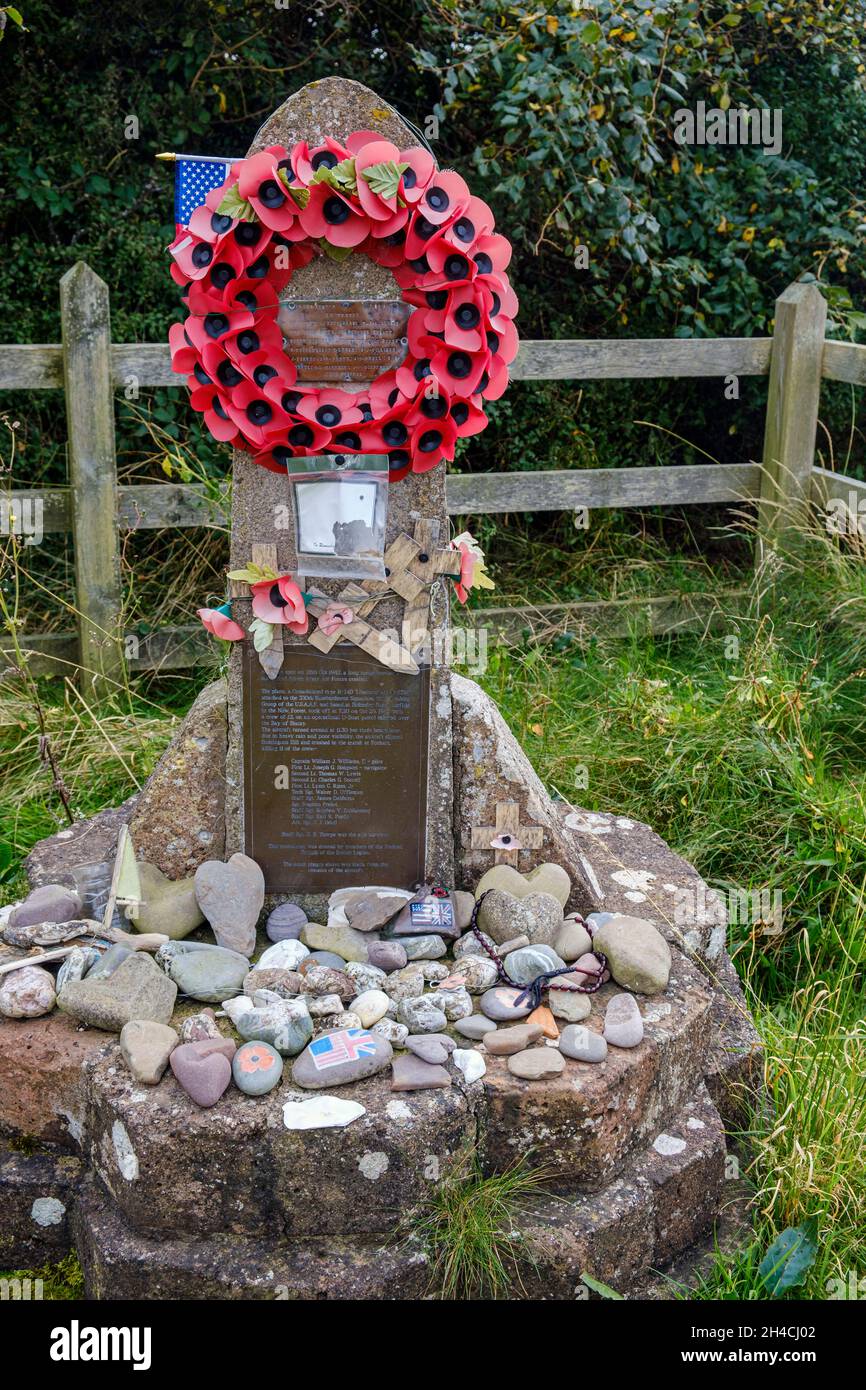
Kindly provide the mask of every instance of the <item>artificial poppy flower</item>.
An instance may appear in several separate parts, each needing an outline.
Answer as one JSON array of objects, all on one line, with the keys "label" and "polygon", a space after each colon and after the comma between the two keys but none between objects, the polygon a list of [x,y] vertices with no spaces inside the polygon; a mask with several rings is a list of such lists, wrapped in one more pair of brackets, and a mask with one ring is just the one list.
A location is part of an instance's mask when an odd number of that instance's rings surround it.
[{"label": "artificial poppy flower", "polygon": [[443,239],[454,246],[471,254],[480,238],[488,236],[494,227],[494,217],[492,211],[486,203],[479,198],[472,196],[464,210],[450,223],[445,226],[442,232]]},{"label": "artificial poppy flower", "polygon": [[411,470],[411,456],[408,450],[395,450],[388,453],[389,477],[389,483],[395,483],[403,480]]},{"label": "artificial poppy flower", "polygon": [[230,641],[236,641],[244,638],[244,631],[231,617],[230,605],[228,602],[215,609],[203,608],[198,609],[197,613],[206,629],[221,640]]},{"label": "artificial poppy flower", "polygon": [[257,359],[264,349],[273,361],[278,362],[283,350],[283,335],[277,324],[270,317],[257,315],[251,323],[244,324],[236,331],[232,330],[221,339],[219,345],[241,370],[246,371],[246,359],[253,357]]},{"label": "artificial poppy flower", "polygon": [[[405,255],[406,232],[405,223],[395,230],[386,233],[382,230],[385,224],[371,224],[373,235],[357,249],[364,252],[377,263],[395,271],[402,265]],[[408,209],[402,210],[408,220]]]},{"label": "artificial poppy flower", "polygon": [[292,631],[300,635],[307,633],[309,623],[302,592],[289,575],[283,575],[274,580],[264,580],[251,585],[252,601],[252,610],[255,616],[271,624],[288,626]]},{"label": "artificial poppy flower", "polygon": [[299,203],[292,196],[290,189],[283,180],[283,175],[292,166],[284,146],[270,146],[265,150],[245,160],[237,185],[240,196],[251,205],[260,221],[273,231],[285,234],[295,226],[299,211]]},{"label": "artificial poppy flower", "polygon": [[299,142],[292,148],[289,168],[293,171],[294,177],[307,187],[310,183],[313,176],[321,167],[332,168],[350,157],[350,151],[341,143],[328,137],[321,145],[310,147],[306,141]]},{"label": "artificial poppy flower", "polygon": [[413,470],[417,472],[428,471],[442,459],[453,459],[457,437],[457,427],[446,411],[439,419],[423,419],[411,430],[409,447],[412,458]]},{"label": "artificial poppy flower", "polygon": [[471,196],[468,186],[459,174],[449,170],[437,170],[428,182],[417,205],[418,214],[437,226],[453,220],[467,209]]},{"label": "artificial poppy flower", "polygon": [[402,268],[404,275],[414,271],[415,280],[430,269],[426,259],[426,251],[435,238],[441,234],[439,225],[426,218],[420,210],[416,210],[407,228],[404,259],[407,264]]},{"label": "artificial poppy flower", "polygon": [[431,327],[442,328],[446,345],[472,352],[480,351],[485,344],[486,307],[484,298],[471,284],[459,286],[449,294],[445,309],[437,313],[429,310],[427,320]]},{"label": "artificial poppy flower", "polygon": [[306,234],[316,239],[324,238],[332,246],[349,248],[358,246],[370,234],[370,219],[344,194],[325,184],[317,184],[310,188],[310,199],[300,215],[301,224]]},{"label": "artificial poppy flower", "polygon": [[495,585],[486,572],[484,552],[470,532],[463,532],[451,541],[451,549],[458,550],[461,556],[461,575],[455,586],[456,594],[461,604],[465,604],[470,590],[474,588],[494,589]]},{"label": "artificial poppy flower", "polygon": [[188,229],[184,229],[169,247],[169,252],[173,257],[180,273],[187,279],[192,281],[204,277],[214,258],[214,248],[212,244],[192,234]]},{"label": "artificial poppy flower", "polygon": [[232,442],[238,439],[241,432],[237,424],[230,416],[225,399],[214,385],[200,387],[191,393],[190,402],[194,409],[202,413],[207,427],[214,438],[223,442]]},{"label": "artificial poppy flower", "polygon": [[337,389],[327,388],[302,398],[297,407],[297,415],[305,420],[316,423],[322,427],[334,431],[358,424],[363,421],[363,415],[357,405],[355,396]]},{"label": "artificial poppy flower", "polygon": [[260,389],[247,379],[233,388],[226,403],[226,410],[246,439],[256,450],[260,450],[278,435],[282,435],[291,425],[291,419],[281,408],[265,397]]},{"label": "artificial poppy flower", "polygon": [[377,222],[390,221],[398,210],[397,191],[388,198],[375,191],[365,176],[365,172],[374,166],[389,163],[396,164],[400,156],[399,148],[389,141],[380,139],[366,144],[355,152],[355,168],[357,195],[362,208],[370,218]]},{"label": "artificial poppy flower", "polygon": [[253,314],[245,310],[234,310],[230,313],[221,310],[208,313],[202,316],[191,315],[185,320],[184,327],[191,344],[203,355],[205,347],[212,342],[222,342],[225,350],[225,341],[231,335],[237,335],[244,331],[252,329],[255,321]]},{"label": "artificial poppy flower", "polygon": [[400,194],[406,203],[413,207],[419,202],[436,169],[435,159],[429,151],[420,147],[414,147],[400,153],[398,163],[406,163],[408,167],[401,176]]},{"label": "artificial poppy flower", "polygon": [[408,402],[401,399],[397,407],[383,416],[363,426],[359,431],[362,442],[362,452],[387,453],[396,449],[409,448],[410,432],[404,421],[403,416],[408,407]]},{"label": "artificial poppy flower", "polygon": [[176,322],[171,325],[169,331],[169,343],[171,355],[172,370],[179,374],[186,374],[193,371],[196,364],[201,363],[201,354],[191,342],[182,323]]},{"label": "artificial poppy flower", "polygon": [[500,274],[504,272],[511,260],[512,250],[511,243],[504,237],[498,234],[492,234],[479,237],[472,252],[472,257],[480,274],[489,274],[494,271]]},{"label": "artificial poppy flower", "polygon": [[[407,427],[413,432],[417,426],[429,427],[450,416],[451,399],[432,374],[426,382],[426,388],[422,396],[415,398],[405,416]],[[454,422],[455,433],[461,433]]]},{"label": "artificial poppy flower", "polygon": [[370,410],[369,414],[362,409],[362,418],[365,425],[370,424],[375,418],[384,416],[395,409],[401,404],[408,404],[408,400],[397,384],[397,373],[392,371],[383,374],[370,385],[369,398]]},{"label": "artificial poppy flower", "polygon": [[355,618],[355,613],[350,607],[342,606],[337,603],[333,602],[328,604],[326,610],[318,619],[318,626],[325,636],[332,636],[338,631],[340,627],[352,623]]},{"label": "artificial poppy flower", "polygon": [[488,422],[480,403],[482,398],[478,396],[469,400],[463,399],[452,399],[449,408],[449,414],[457,427],[458,437],[462,438],[467,437],[480,433],[486,428]]},{"label": "artificial poppy flower", "polygon": [[455,284],[474,280],[479,273],[469,251],[454,246],[443,236],[439,236],[430,245],[427,252],[427,259],[430,269],[428,273],[419,279],[418,288],[424,290],[450,287]]},{"label": "artificial poppy flower", "polygon": [[479,384],[486,369],[489,352],[485,351],[473,354],[458,348],[452,348],[445,344],[441,344],[440,349],[432,358],[432,372],[450,394],[464,397],[474,394],[481,389]]},{"label": "artificial poppy flower", "polygon": [[[420,383],[428,383],[431,376],[431,366],[432,354],[438,345],[434,341],[429,350],[430,355],[420,356],[409,355],[395,374],[397,387],[406,399],[410,401],[417,397]],[[423,347],[417,350],[423,352]]]}]

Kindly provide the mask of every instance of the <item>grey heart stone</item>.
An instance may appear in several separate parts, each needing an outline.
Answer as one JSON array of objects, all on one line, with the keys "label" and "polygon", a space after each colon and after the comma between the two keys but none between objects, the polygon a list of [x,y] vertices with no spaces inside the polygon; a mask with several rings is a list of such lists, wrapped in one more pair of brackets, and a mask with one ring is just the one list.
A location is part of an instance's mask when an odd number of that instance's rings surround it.
[{"label": "grey heart stone", "polygon": [[199,866],[195,874],[195,891],[197,901],[213,931],[219,945],[250,956],[255,949],[256,939],[256,924],[264,902],[265,890],[264,875],[256,862],[244,854],[235,853],[226,864],[216,860],[209,860]]},{"label": "grey heart stone", "polygon": [[555,897],[547,893],[537,892],[518,898],[495,888],[486,894],[479,908],[477,923],[480,929],[499,943],[519,935],[526,935],[532,945],[552,945],[563,926],[562,907]]}]

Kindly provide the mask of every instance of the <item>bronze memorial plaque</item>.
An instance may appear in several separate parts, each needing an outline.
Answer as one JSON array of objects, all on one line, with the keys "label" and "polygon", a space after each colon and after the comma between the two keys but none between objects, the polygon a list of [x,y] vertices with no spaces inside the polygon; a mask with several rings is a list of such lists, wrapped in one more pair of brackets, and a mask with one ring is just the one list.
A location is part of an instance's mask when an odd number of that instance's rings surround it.
[{"label": "bronze memorial plaque", "polygon": [[250,644],[244,652],[244,767],[246,852],[262,866],[268,893],[312,893],[368,883],[410,888],[423,879],[425,864],[429,670],[413,676],[395,673],[358,648],[339,644],[328,655],[301,647],[287,647],[280,675],[269,680]]},{"label": "bronze memorial plaque", "polygon": [[407,354],[406,328],[412,307],[399,301],[355,300],[326,300],[312,301],[285,299],[280,304],[277,321],[286,339],[286,351],[295,363],[298,382],[309,386],[366,387],[381,374],[400,367]]}]

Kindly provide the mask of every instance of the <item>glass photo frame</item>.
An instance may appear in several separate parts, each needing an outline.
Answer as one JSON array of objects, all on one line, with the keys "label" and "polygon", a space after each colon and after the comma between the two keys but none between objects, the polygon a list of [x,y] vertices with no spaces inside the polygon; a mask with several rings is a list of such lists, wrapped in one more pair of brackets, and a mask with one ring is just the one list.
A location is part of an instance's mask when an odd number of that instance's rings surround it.
[{"label": "glass photo frame", "polygon": [[287,474],[294,494],[298,572],[306,576],[320,578],[352,578],[381,580],[385,578],[384,556],[387,514],[389,469],[386,455],[368,455],[337,454],[294,459]]}]

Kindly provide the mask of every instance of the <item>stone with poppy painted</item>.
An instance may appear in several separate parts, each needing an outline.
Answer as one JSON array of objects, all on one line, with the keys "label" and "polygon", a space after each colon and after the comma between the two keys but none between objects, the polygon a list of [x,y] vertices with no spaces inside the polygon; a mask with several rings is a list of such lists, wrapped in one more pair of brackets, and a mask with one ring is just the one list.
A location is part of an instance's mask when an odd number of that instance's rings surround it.
[{"label": "stone with poppy painted", "polygon": [[283,1058],[270,1044],[262,1041],[250,1041],[239,1047],[232,1060],[232,1073],[235,1084],[243,1093],[252,1096],[264,1095],[277,1085],[282,1075],[284,1065]]}]

